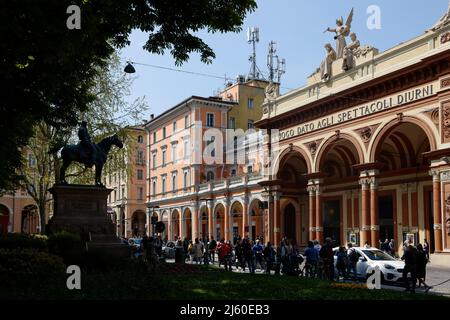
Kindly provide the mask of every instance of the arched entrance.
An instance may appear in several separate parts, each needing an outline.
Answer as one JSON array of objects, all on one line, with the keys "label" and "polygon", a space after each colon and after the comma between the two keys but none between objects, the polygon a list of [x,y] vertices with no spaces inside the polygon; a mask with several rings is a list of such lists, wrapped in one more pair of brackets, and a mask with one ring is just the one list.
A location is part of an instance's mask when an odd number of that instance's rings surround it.
[{"label": "arched entrance", "polygon": [[21,222],[22,230],[21,228],[22,233],[24,233],[33,234],[39,232],[37,231],[39,224],[39,216],[38,209],[36,205],[26,205],[22,211]]},{"label": "arched entrance", "polygon": [[122,208],[120,208],[119,217],[119,226],[118,230],[120,238],[121,237],[126,237],[126,233],[125,235],[126,229],[126,221],[125,210]]},{"label": "arched entrance", "polygon": [[206,239],[206,237],[209,237],[208,232],[208,209],[206,206],[202,206],[200,210],[200,221],[199,238],[202,239]]},{"label": "arched entrance", "polygon": [[8,233],[9,215],[9,209],[5,206],[1,204],[0,205],[0,235]]},{"label": "arched entrance", "polygon": [[296,236],[296,210],[293,204],[291,203],[290,203],[285,206],[283,214],[284,222],[284,236],[290,241],[294,240],[295,242]]},{"label": "arched entrance", "polygon": [[242,223],[243,215],[243,208],[242,204],[238,201],[235,201],[231,206],[231,227],[232,235],[231,239],[234,246],[237,242],[238,238],[242,238],[244,234],[244,230],[242,229],[243,221]]},{"label": "arched entrance", "polygon": [[219,202],[214,209],[214,222],[215,220],[214,230],[216,239],[219,240],[225,237],[224,219],[225,215],[225,208],[223,204]]},{"label": "arched entrance", "polygon": [[[316,195],[316,226],[322,229],[322,240],[328,237],[332,239],[334,245],[345,245],[352,233],[359,229],[359,198],[360,190],[359,179],[360,171],[354,167],[362,162],[362,149],[358,142],[352,137],[347,135],[340,135],[329,138],[323,145],[318,153],[316,168],[321,178]],[[344,183],[346,192],[332,192],[333,189],[342,189]]]},{"label": "arched entrance", "polygon": [[132,225],[132,236],[135,237],[140,237],[144,236],[145,232],[145,228],[146,220],[145,212],[138,210],[133,213],[132,216],[131,227]]},{"label": "arched entrance", "polygon": [[[399,181],[379,191],[377,200],[379,225],[379,238],[381,242],[394,238],[399,248],[405,238],[409,235],[414,235],[416,243],[423,242],[425,237],[431,245],[431,252],[434,252],[435,242],[433,228],[434,223],[432,179],[429,175],[429,164],[423,159],[423,154],[432,150],[432,144],[427,133],[420,125],[410,122],[401,122],[388,125],[386,129],[380,132],[376,138],[371,156],[374,160],[380,163],[380,180],[397,175]],[[424,220],[424,225],[420,227],[420,220]],[[420,229],[425,230],[420,238]],[[425,205],[419,206],[420,201]],[[401,224],[396,223],[401,220]]]},{"label": "arched entrance", "polygon": [[193,240],[192,237],[192,214],[190,209],[188,208],[187,207],[184,211],[183,218],[185,225],[186,236],[188,240]]},{"label": "arched entrance", "polygon": [[264,212],[263,203],[260,199],[255,199],[250,203],[249,207],[250,213],[250,218],[251,234],[252,240],[253,240],[257,239],[255,238],[264,239]]},{"label": "arched entrance", "polygon": [[172,213],[172,223],[171,225],[172,229],[172,233],[174,240],[175,238],[176,237],[181,237],[180,222],[180,214],[178,210],[176,208]]}]

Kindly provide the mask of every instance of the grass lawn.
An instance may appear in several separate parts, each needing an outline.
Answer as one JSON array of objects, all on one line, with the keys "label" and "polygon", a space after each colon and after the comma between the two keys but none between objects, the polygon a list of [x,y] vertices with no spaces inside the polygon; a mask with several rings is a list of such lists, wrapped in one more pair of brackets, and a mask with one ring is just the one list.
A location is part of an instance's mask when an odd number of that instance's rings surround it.
[{"label": "grass lawn", "polygon": [[333,283],[319,280],[296,277],[243,274],[228,272],[205,266],[161,264],[158,274],[149,273],[140,266],[135,265],[126,270],[112,271],[107,272],[93,271],[82,273],[81,281],[82,285],[82,290],[67,290],[66,285],[66,279],[68,275],[46,277],[13,278],[0,276],[0,299],[158,299],[162,300],[183,299],[209,299],[232,300],[263,299],[298,300],[314,300],[321,299],[336,300],[357,299],[384,300],[404,300],[445,299],[439,296],[420,294],[412,294],[387,290],[369,290],[353,285]]}]

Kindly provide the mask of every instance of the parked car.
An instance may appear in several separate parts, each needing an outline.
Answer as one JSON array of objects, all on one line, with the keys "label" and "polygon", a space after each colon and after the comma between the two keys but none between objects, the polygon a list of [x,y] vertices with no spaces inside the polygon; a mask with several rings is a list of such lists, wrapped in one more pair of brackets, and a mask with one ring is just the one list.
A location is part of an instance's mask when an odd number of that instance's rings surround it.
[{"label": "parked car", "polygon": [[168,258],[171,259],[175,258],[175,243],[171,241],[170,241],[165,244],[163,244],[162,249],[162,251],[164,258]]},{"label": "parked car", "polygon": [[[376,248],[372,248],[368,249],[360,247],[354,247],[358,255],[357,270],[357,274],[358,278],[366,278],[371,274],[367,272],[369,266],[376,267],[377,265],[380,269],[382,276],[382,281],[384,282],[395,283],[401,281],[402,277],[402,273],[405,265],[403,261],[399,260],[380,250]],[[334,254],[335,267],[336,265],[338,248],[334,248]],[[335,270],[335,271],[337,275],[337,270]]]}]

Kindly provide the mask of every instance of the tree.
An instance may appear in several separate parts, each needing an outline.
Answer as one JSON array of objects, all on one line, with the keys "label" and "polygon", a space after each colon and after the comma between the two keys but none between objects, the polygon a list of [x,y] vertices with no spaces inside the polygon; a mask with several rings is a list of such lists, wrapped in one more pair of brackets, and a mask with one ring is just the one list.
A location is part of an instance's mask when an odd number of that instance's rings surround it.
[{"label": "tree", "polygon": [[[94,85],[89,92],[96,97],[78,117],[86,120],[91,131],[92,141],[97,142],[107,136],[118,132],[123,140],[127,140],[127,132],[123,129],[129,125],[141,121],[141,117],[148,108],[142,97],[130,102],[126,99],[129,94],[134,79],[127,76],[123,73],[117,53],[114,53],[109,60],[106,68],[98,70]],[[53,127],[41,120],[34,128],[33,134],[26,147],[26,154],[30,153],[35,160],[35,166],[30,167],[23,165],[19,171],[24,185],[30,195],[35,201],[39,211],[41,228],[41,232],[45,232],[45,227],[47,212],[47,205],[52,199],[47,190],[59,179],[59,170],[61,162],[56,152],[64,145],[68,143],[78,143],[74,130]],[[125,160],[128,156],[129,148],[119,149],[112,148],[105,171],[117,171],[119,167],[127,169],[127,164]],[[74,164],[70,168],[68,175],[72,183],[87,183],[92,184],[93,178],[93,171],[82,166]]]},{"label": "tree", "polygon": [[[25,146],[32,135],[34,126],[41,121],[57,129],[63,129],[76,125],[80,112],[85,111],[94,99],[91,89],[94,85],[100,67],[104,67],[115,48],[121,48],[129,44],[129,35],[134,28],[148,33],[148,39],[143,48],[151,53],[162,54],[168,49],[178,65],[187,60],[191,52],[199,52],[202,62],[209,63],[215,56],[213,50],[194,33],[204,28],[209,32],[234,32],[239,31],[246,14],[256,8],[256,0],[131,0],[126,1],[108,0],[23,0],[21,1],[0,1],[0,81],[2,85],[0,104],[0,169],[0,189],[11,189],[18,180],[17,169],[21,167],[22,160],[19,148]],[[80,29],[68,29],[65,22],[72,17],[66,13],[69,5],[77,5],[80,9]]]}]

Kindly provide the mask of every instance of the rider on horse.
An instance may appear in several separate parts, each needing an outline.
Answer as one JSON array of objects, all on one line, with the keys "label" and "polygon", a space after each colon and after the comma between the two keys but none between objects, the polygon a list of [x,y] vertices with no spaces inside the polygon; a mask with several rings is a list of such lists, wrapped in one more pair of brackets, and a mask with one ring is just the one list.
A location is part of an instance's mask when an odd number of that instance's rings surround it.
[{"label": "rider on horse", "polygon": [[80,145],[81,149],[84,153],[84,155],[82,155],[83,160],[85,160],[88,167],[92,167],[94,164],[93,158],[94,152],[94,147],[87,129],[87,123],[86,121],[82,121],[80,127],[78,131],[78,137],[80,141],[79,145]]}]

